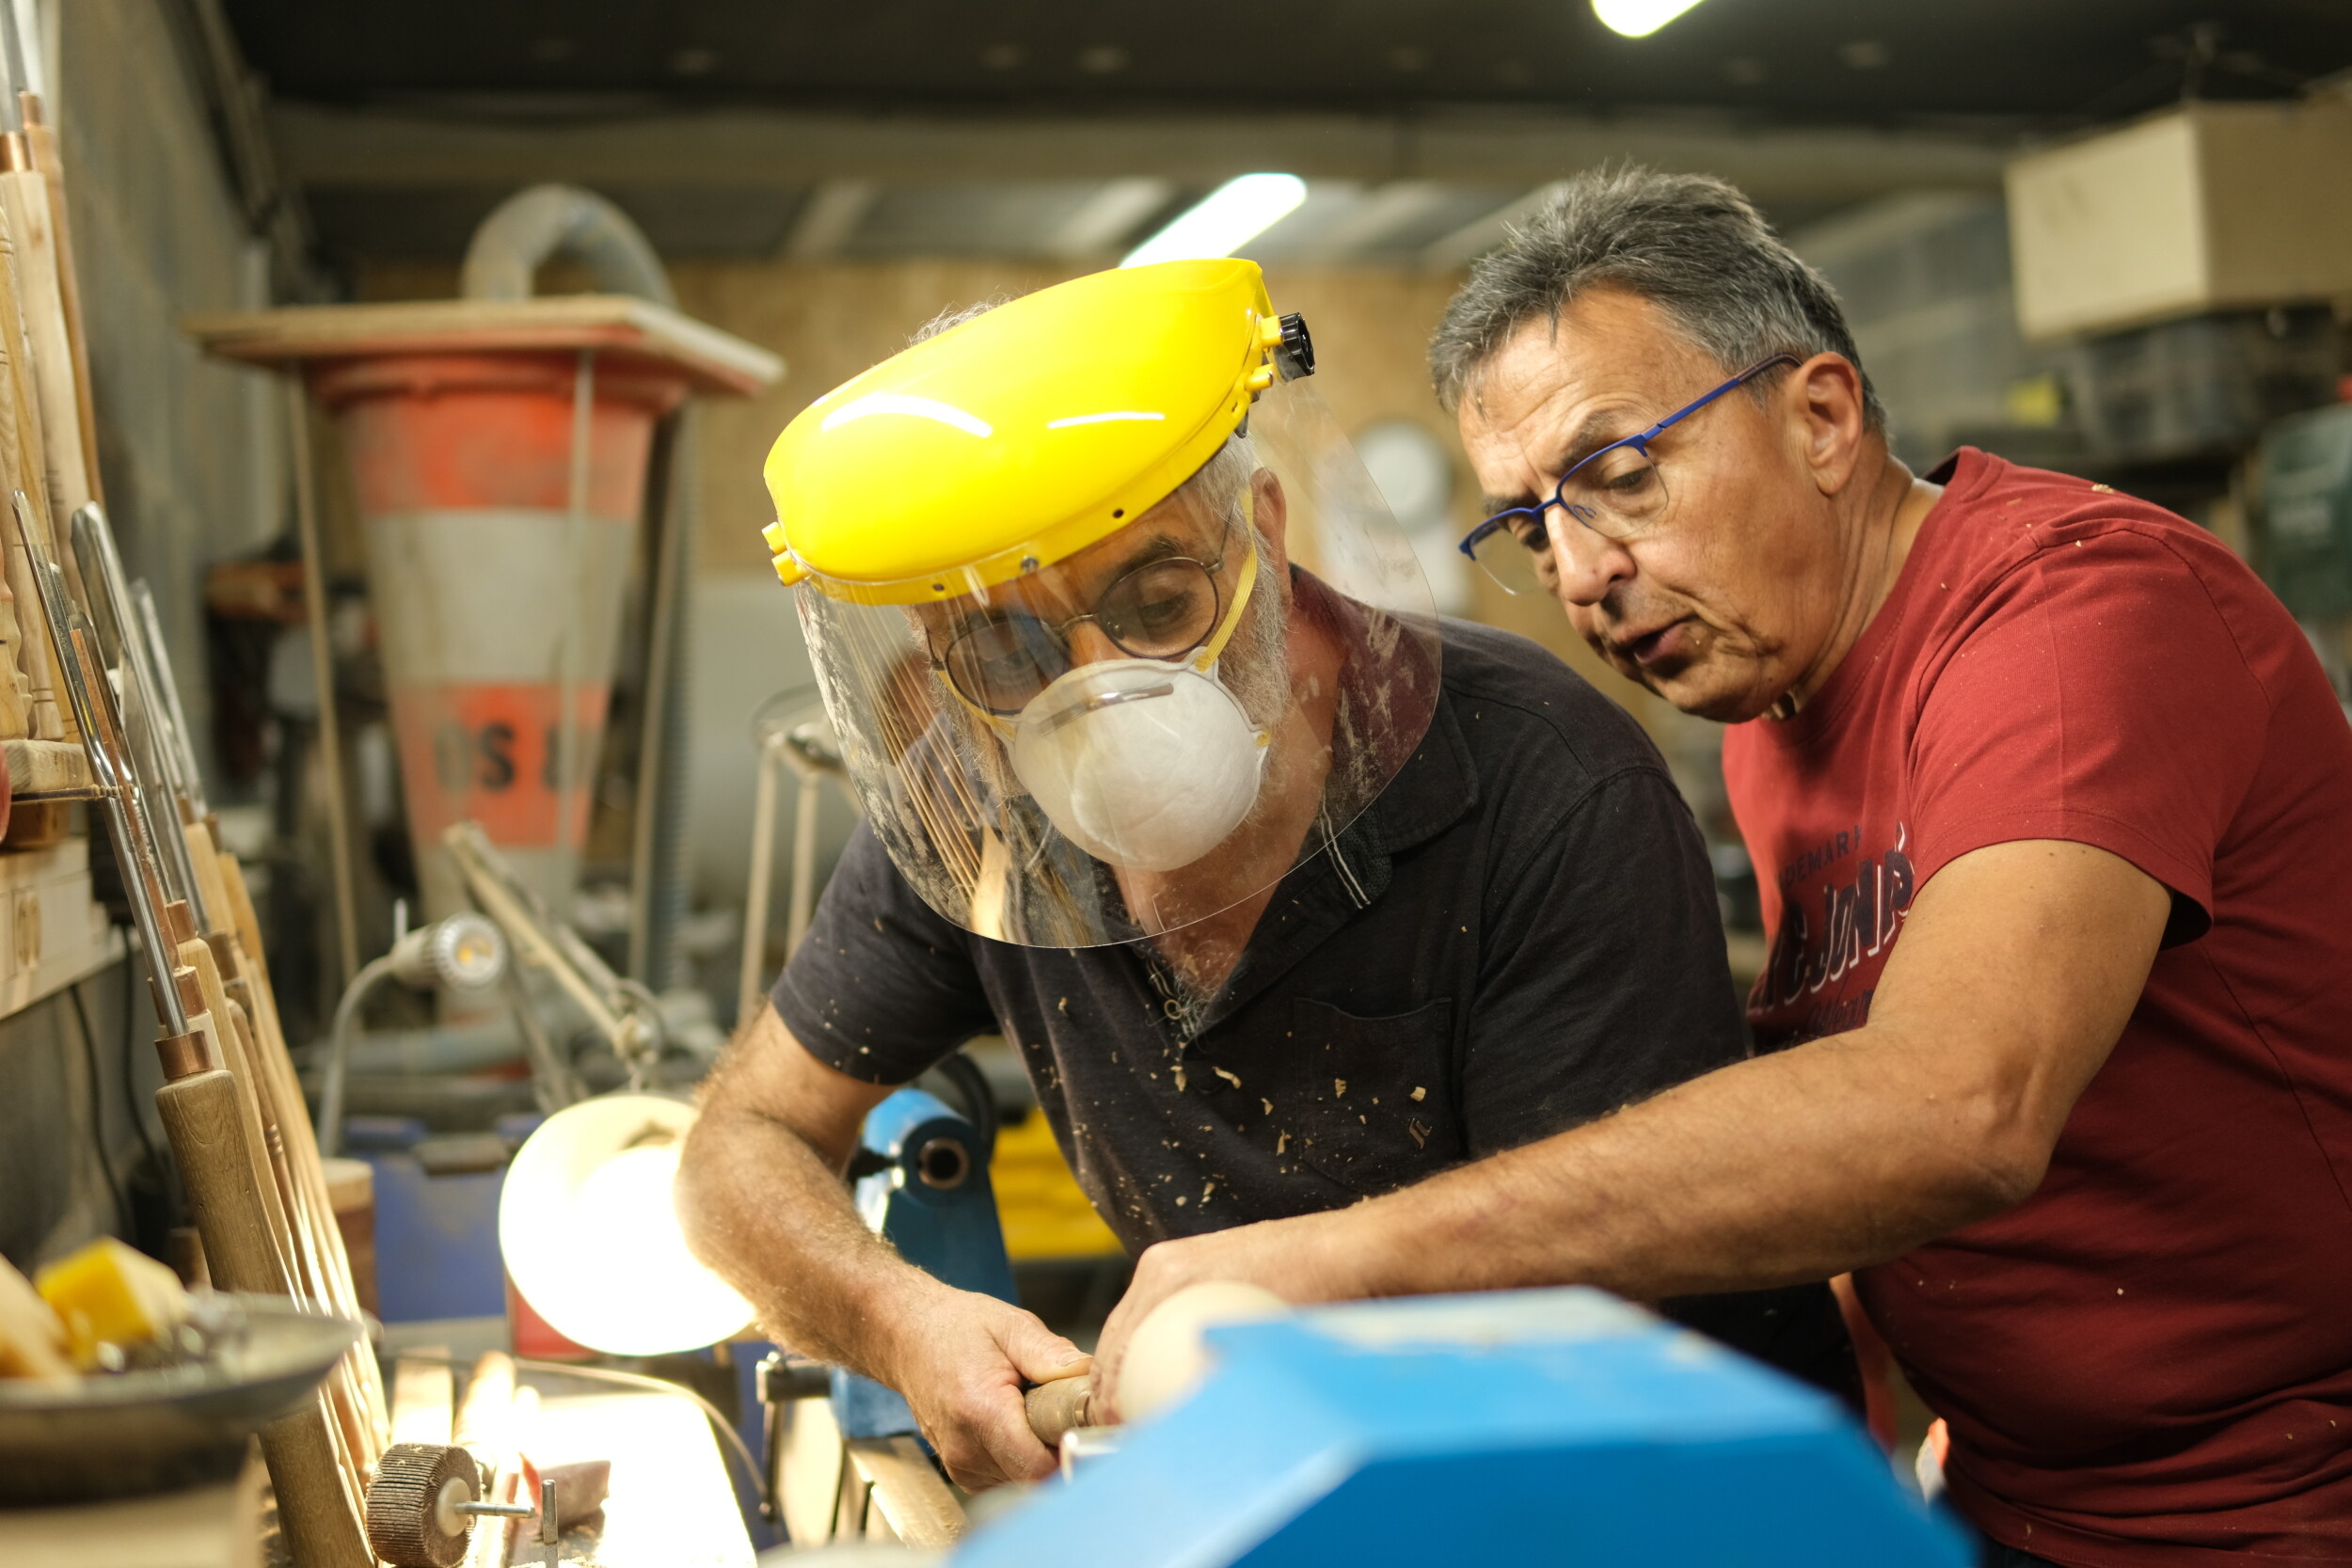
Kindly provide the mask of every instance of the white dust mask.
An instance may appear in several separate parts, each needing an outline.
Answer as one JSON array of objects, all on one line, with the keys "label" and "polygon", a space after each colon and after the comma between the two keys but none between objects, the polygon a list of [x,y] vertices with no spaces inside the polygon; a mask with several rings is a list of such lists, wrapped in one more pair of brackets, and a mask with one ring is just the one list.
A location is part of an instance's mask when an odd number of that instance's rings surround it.
[{"label": "white dust mask", "polygon": [[1054,826],[1085,852],[1117,867],[1155,872],[1174,870],[1203,857],[1240,825],[1257,797],[1270,736],[1256,727],[1210,665],[1123,657],[1084,665],[1065,673],[1027,705],[1015,721],[1010,754],[1014,770]]}]

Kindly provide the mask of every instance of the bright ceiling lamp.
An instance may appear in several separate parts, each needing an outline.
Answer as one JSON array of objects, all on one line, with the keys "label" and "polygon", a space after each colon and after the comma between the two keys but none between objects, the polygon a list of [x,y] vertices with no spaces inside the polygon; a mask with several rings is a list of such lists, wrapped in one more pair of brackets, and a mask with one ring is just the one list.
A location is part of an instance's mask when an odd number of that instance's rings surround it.
[{"label": "bright ceiling lamp", "polygon": [[1592,8],[1597,17],[1614,32],[1629,38],[1640,38],[1651,35],[1696,6],[1700,0],[1592,0]]},{"label": "bright ceiling lamp", "polygon": [[1177,260],[1209,259],[1229,256],[1302,204],[1308,192],[1304,180],[1287,173],[1250,173],[1227,182],[1126,256],[1120,265],[1132,267]]}]

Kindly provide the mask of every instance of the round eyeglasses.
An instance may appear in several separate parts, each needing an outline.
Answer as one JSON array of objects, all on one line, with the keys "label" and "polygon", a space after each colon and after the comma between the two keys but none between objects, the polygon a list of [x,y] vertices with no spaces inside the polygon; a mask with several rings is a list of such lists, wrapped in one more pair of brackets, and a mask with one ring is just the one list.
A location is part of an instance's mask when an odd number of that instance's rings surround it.
[{"label": "round eyeglasses", "polygon": [[1613,543],[1631,543],[1652,533],[1670,509],[1666,483],[1649,446],[1661,433],[1738,388],[1772,370],[1801,364],[1796,355],[1782,353],[1746,370],[1640,433],[1600,448],[1570,467],[1543,506],[1508,508],[1482,521],[1456,546],[1508,594],[1549,594],[1552,545],[1547,516],[1553,509]]},{"label": "round eyeglasses", "polygon": [[1051,683],[1073,667],[1068,641],[1075,626],[1090,621],[1114,645],[1131,657],[1173,662],[1206,643],[1224,613],[1217,579],[1225,551],[1216,562],[1168,556],[1137,564],[1112,581],[1089,611],[1055,623],[1018,610],[996,610],[965,623],[934,662],[967,703],[997,717],[1017,714]]}]

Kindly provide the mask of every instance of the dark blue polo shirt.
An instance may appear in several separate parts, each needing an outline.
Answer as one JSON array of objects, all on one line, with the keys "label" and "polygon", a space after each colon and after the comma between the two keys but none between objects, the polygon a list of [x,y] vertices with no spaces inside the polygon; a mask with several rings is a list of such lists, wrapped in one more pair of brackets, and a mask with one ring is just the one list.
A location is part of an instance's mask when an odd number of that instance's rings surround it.
[{"label": "dark blue polo shirt", "polygon": [[[997,1031],[1015,1046],[1079,1183],[1132,1253],[1163,1239],[1335,1208],[1584,1122],[1749,1053],[1702,838],[1652,744],[1630,717],[1544,650],[1502,631],[1451,620],[1442,624],[1441,693],[1424,740],[1382,795],[1338,841],[1284,878],[1224,988],[1198,1007],[1175,1005],[1160,967],[1141,944],[1071,950],[1015,946],[970,934],[929,909],[861,826],[824,893],[811,931],[772,993],[782,1022],[820,1061],[870,1083],[903,1084],[976,1035]],[[1843,1393],[1853,1387],[1851,1354],[1826,1285],[1668,1303],[1671,1315]]]}]

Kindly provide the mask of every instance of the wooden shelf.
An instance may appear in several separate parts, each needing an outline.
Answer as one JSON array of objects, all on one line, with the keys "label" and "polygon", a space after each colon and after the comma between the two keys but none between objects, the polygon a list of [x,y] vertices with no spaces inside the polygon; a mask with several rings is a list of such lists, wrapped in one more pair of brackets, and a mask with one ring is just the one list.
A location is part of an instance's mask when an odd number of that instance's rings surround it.
[{"label": "wooden shelf", "polygon": [[702,390],[750,396],[776,381],[784,372],[782,359],[763,349],[651,301],[618,295],[568,295],[510,301],[469,299],[280,308],[264,311],[199,315],[181,324],[213,356],[265,367],[385,355],[587,349],[669,365],[686,373]]},{"label": "wooden shelf", "polygon": [[99,793],[92,780],[81,742],[24,739],[0,740],[0,758],[5,760],[14,800],[33,801],[98,798]]},{"label": "wooden shelf", "polygon": [[120,960],[126,952],[123,938],[93,897],[87,838],[72,837],[47,847],[0,854],[0,1017],[15,1013]]}]

